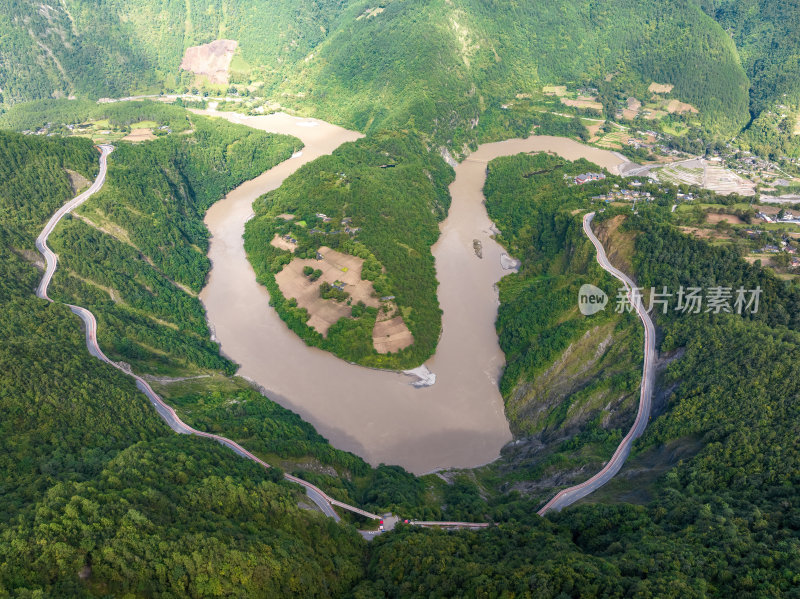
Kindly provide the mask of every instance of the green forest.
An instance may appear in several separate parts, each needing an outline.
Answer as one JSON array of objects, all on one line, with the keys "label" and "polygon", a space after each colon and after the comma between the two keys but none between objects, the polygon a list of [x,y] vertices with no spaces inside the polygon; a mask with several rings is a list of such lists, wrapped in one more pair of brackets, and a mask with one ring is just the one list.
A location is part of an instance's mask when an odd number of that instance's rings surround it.
[{"label": "green forest", "polygon": [[[800,475],[796,437],[800,391],[795,373],[800,353],[800,338],[795,321],[798,289],[725,250],[691,238],[669,227],[669,206],[654,202],[633,219],[629,208],[607,208],[594,227],[603,231],[614,217],[626,217],[623,234],[612,236],[616,243],[632,238],[634,273],[642,286],[669,286],[695,280],[704,285],[762,284],[765,290],[764,311],[747,319],[735,314],[658,314],[660,354],[675,357],[662,374],[658,386],[668,392],[657,400],[654,418],[626,465],[611,485],[566,511],[541,519],[532,514],[536,506],[513,490],[513,470],[502,494],[469,505],[484,512],[497,526],[481,532],[421,531],[406,527],[376,540],[369,547],[365,578],[352,594],[356,597],[434,597],[475,596],[566,597],[791,597],[800,582],[800,523],[796,516]],[[547,215],[548,201],[569,210],[598,192],[598,187],[566,188],[561,177],[553,177],[538,198],[537,188],[548,183],[548,168],[570,169],[570,164],[552,156],[520,156],[492,161],[487,182],[487,206],[502,223],[502,239],[509,249],[534,251],[547,271],[556,263],[579,264],[581,242],[576,235],[544,240],[543,231],[570,231],[570,225],[536,230],[538,219]],[[517,335],[515,345],[503,344],[504,351],[542,344],[539,336],[524,341]],[[547,316],[558,303],[541,303],[539,313]],[[532,277],[523,263],[522,271],[505,281]],[[608,252],[615,261],[626,259],[613,245]],[[501,305],[498,329],[503,336],[505,305]],[[591,269],[585,273],[603,286],[602,276]],[[502,463],[513,458],[507,451],[495,467],[502,473]],[[527,190],[523,180],[538,178]],[[558,327],[571,331],[569,319]],[[531,211],[536,198],[541,212]]]},{"label": "green forest", "polygon": [[[86,139],[45,139],[0,132],[0,167],[5,184],[0,189],[0,306],[2,310],[0,356],[0,466],[0,596],[33,597],[153,596],[167,593],[173,596],[328,596],[344,592],[361,574],[362,541],[352,528],[337,526],[320,514],[298,508],[302,492],[278,478],[212,442],[176,435],[165,426],[131,379],[87,354],[79,320],[64,306],[36,299],[34,293],[40,274],[31,262],[34,237],[52,212],[74,195],[65,168],[91,178],[96,175],[98,154]],[[297,422],[295,414],[274,412],[265,415],[279,431],[280,421]]]},{"label": "green forest", "polygon": [[143,121],[153,121],[166,126],[176,134],[192,128],[189,113],[179,106],[148,100],[124,102],[104,103],[99,104],[88,100],[54,100],[44,99],[16,104],[0,116],[0,127],[18,131],[35,130],[48,124],[79,124],[87,121],[106,120],[110,126],[123,127]]},{"label": "green forest", "polygon": [[[75,95],[80,98],[119,97],[135,92],[182,91],[194,85],[194,77],[178,68],[185,48],[222,37],[239,42],[230,79],[240,85],[255,83],[259,93],[278,98],[289,107],[368,132],[411,126],[460,153],[464,143],[473,143],[478,137],[497,138],[508,134],[494,115],[502,103],[548,84],[599,84],[612,74],[628,94],[643,92],[652,81],[673,84],[675,96],[698,107],[708,130],[732,136],[748,122],[748,80],[735,45],[722,27],[692,0],[588,3],[569,0],[554,3],[526,0],[510,5],[475,0],[387,2],[375,7],[361,0],[340,1],[262,2],[257,0],[190,3],[108,0],[101,12],[83,0],[41,11],[18,0],[6,0],[0,11],[0,31],[4,52],[0,65],[0,86],[5,104]],[[29,23],[25,32],[18,24],[24,20]]]},{"label": "green forest", "polygon": [[[302,114],[313,114],[365,132],[368,136],[302,167],[278,189],[258,199],[244,237],[248,256],[279,314],[303,340],[353,362],[380,368],[414,367],[433,354],[441,329],[432,247],[448,209],[453,171],[440,156],[441,146],[460,156],[476,143],[535,131],[585,140],[590,136],[580,117],[501,108],[501,104],[548,84],[595,87],[605,106],[656,81],[675,85],[674,96],[701,109],[696,135],[729,138],[759,154],[792,154],[798,147],[789,117],[799,110],[796,0],[557,1],[391,0],[374,4],[360,0],[172,2],[67,0],[49,5],[0,0],[0,127],[21,131],[95,120],[122,129],[149,120],[167,128],[152,142],[116,144],[103,190],[59,225],[49,240],[60,261],[48,303],[34,296],[42,265],[33,240],[52,213],[98,175],[98,154],[90,139],[0,132],[0,551],[0,597],[325,597],[735,598],[799,597],[800,581],[800,286],[742,258],[742,249],[687,236],[670,210],[682,188],[644,183],[653,202],[605,205],[592,198],[632,183],[615,175],[578,187],[572,177],[601,167],[544,153],[492,160],[484,191],[499,242],[522,266],[500,282],[497,333],[507,363],[499,384],[515,440],[487,467],[417,477],[392,464],[373,467],[354,454],[335,449],[311,426],[252,387],[212,341],[198,295],[209,271],[204,211],[232,188],[291,156],[300,141],[198,116],[161,102],[95,103],[97,97],[179,90],[199,83],[177,67],[186,47],[224,37],[239,41],[230,82],[238,94],[248,85]],[[535,515],[556,490],[587,479],[607,461],[633,420],[638,400],[644,342],[637,316],[613,311],[619,284],[595,263],[595,250],[581,230],[581,217],[597,210],[594,226],[612,260],[645,288],[718,287],[762,289],[757,313],[656,313],[659,374],[651,420],[620,474],[604,488],[560,513]],[[269,244],[276,234],[296,240],[295,255],[312,259],[322,245],[364,258],[363,275],[381,296],[392,296],[416,342],[395,355],[377,355],[370,340],[377,310],[357,305],[323,337],[306,325],[308,314],[280,293],[274,278],[293,256]],[[173,434],[128,376],[88,355],[80,320],[61,302],[85,305],[97,315],[100,344],[110,357],[154,377],[153,386],[190,426],[234,439],[276,467],[266,470],[210,440]],[[410,518],[490,522],[486,530],[435,531],[404,525],[367,543],[356,530],[376,525],[347,513],[339,524],[323,516],[283,471],[310,480],[341,501]],[[589,318],[580,315],[575,297],[584,282],[607,292],[610,308]],[[344,293],[329,285],[324,292],[348,305]],[[697,202],[734,202],[697,192]]]},{"label": "green forest", "polygon": [[[507,360],[500,384],[509,423],[520,444],[505,449],[500,461],[481,470],[481,482],[496,489],[559,475],[559,486],[585,479],[611,456],[633,420],[638,399],[642,349],[642,333],[637,320],[632,314],[617,314],[612,307],[589,318],[580,315],[576,301],[580,286],[588,282],[604,289],[610,298],[616,298],[618,283],[596,265],[594,248],[581,229],[581,213],[590,206],[590,197],[612,188],[621,179],[612,177],[583,186],[573,185],[575,175],[602,170],[584,159],[573,162],[544,153],[497,158],[490,163],[484,190],[487,210],[499,231],[496,238],[521,264],[519,272],[505,277],[499,283],[500,304],[496,325],[500,346]],[[544,500],[550,491],[546,486],[529,493]]]},{"label": "green forest", "polygon": [[[526,0],[509,5],[478,0],[385,2],[376,7],[362,0],[174,2],[106,0],[101,11],[85,0],[75,0],[42,10],[19,0],[2,0],[0,12],[0,114],[21,102],[75,97],[68,114],[92,112],[90,100],[140,93],[182,92],[199,89],[274,98],[293,110],[321,117],[368,133],[387,128],[416,128],[459,155],[477,141],[495,140],[530,131],[530,114],[521,123],[500,107],[547,85],[584,86],[598,91],[607,116],[614,117],[613,102],[633,96],[646,99],[651,81],[675,86],[670,96],[699,108],[700,131],[707,141],[736,137],[740,145],[757,153],[797,156],[800,151],[794,129],[800,104],[800,82],[797,47],[800,14],[796,0],[701,0],[585,2],[566,0],[554,3]],[[230,68],[230,85],[214,85],[179,68],[185,49],[221,38],[239,42]],[[6,118],[4,124],[30,122],[30,115]]]},{"label": "green forest", "polygon": [[[446,215],[450,199],[447,187],[453,178],[453,171],[439,156],[427,150],[417,133],[386,131],[343,146],[332,153],[304,166],[286,180],[280,188],[258,199],[253,206],[257,217],[246,224],[245,249],[261,283],[269,290],[272,303],[289,326],[308,343],[330,351],[347,360],[370,366],[399,369],[418,366],[434,353],[441,328],[441,313],[436,294],[437,284],[431,247],[439,236],[438,224]],[[334,325],[325,337],[307,325],[308,313],[291,298],[284,298],[274,278],[294,256],[313,259],[321,245],[365,259],[361,277],[371,281],[378,297],[392,296],[415,340],[413,345],[394,354],[380,355],[372,348],[372,329],[376,316],[375,309],[353,310],[353,318],[344,318]],[[276,234],[289,235],[298,242],[294,253],[270,245]],[[292,214],[294,219],[287,222],[280,214]],[[330,222],[325,222],[318,214],[326,215]]]},{"label": "green forest", "polygon": [[[67,218],[51,238],[51,246],[62,258],[51,288],[53,298],[89,308],[98,318],[100,342],[113,359],[126,361],[138,371],[172,374],[199,368],[232,372],[235,366],[220,356],[217,345],[211,341],[202,306],[196,296],[204,284],[210,266],[207,256],[208,232],[201,220],[207,208],[233,187],[289,157],[301,145],[298,139],[268,134],[221,121],[192,115],[177,107],[170,107],[165,116],[177,122],[179,112],[190,134],[173,133],[142,145],[120,143],[109,159],[109,170],[105,187],[82,206],[76,217]],[[144,104],[142,117],[149,118],[156,114]],[[137,103],[132,103],[122,113],[130,113]]]},{"label": "green forest", "polygon": [[786,98],[795,103],[800,99],[800,59],[798,52],[800,41],[797,34],[800,29],[800,4],[795,0],[786,0],[779,2],[771,0],[704,0],[702,4],[705,10],[733,35],[746,71],[751,80],[751,111],[754,116],[773,108],[776,103],[786,103]]},{"label": "green forest", "polygon": [[703,449],[669,470],[653,488],[654,498],[643,506],[626,503],[580,505],[542,520],[525,511],[524,502],[497,504],[492,513],[499,526],[488,531],[449,533],[404,529],[375,541],[370,545],[366,579],[357,588],[355,596],[418,597],[488,596],[559,597],[791,597],[797,587],[800,562],[800,527],[797,520],[798,454],[795,441],[799,390],[794,377],[783,379],[797,364],[800,337],[795,333],[730,316],[669,325],[662,352],[684,347],[687,353],[668,370],[669,382],[678,384],[665,412],[639,442],[637,453],[668,441],[683,443],[700,438]]},{"label": "green forest", "polygon": [[[585,283],[599,284],[610,297],[616,297],[617,282],[601,270],[594,261],[594,248],[582,232],[580,216],[574,211],[588,207],[588,197],[612,186],[612,179],[583,186],[572,185],[572,178],[580,173],[601,170],[585,160],[571,162],[548,154],[522,155],[496,159],[490,163],[485,189],[487,210],[500,231],[497,239],[522,263],[519,273],[504,278],[500,284],[500,308],[496,325],[501,347],[506,355],[507,363],[500,386],[507,403],[508,418],[520,431],[535,432],[543,423],[526,423],[526,404],[540,405],[542,399],[519,392],[544,371],[574,342],[590,331],[611,325],[615,336],[636,325],[635,318],[622,318],[611,311],[588,318],[579,315],[575,301],[580,286]],[[638,386],[638,344],[628,338],[627,343],[633,342],[631,355],[618,356],[624,363],[609,365],[616,374],[605,373],[617,391],[625,391],[627,395]],[[565,412],[548,425],[561,424],[570,406],[558,405],[553,414]]]}]

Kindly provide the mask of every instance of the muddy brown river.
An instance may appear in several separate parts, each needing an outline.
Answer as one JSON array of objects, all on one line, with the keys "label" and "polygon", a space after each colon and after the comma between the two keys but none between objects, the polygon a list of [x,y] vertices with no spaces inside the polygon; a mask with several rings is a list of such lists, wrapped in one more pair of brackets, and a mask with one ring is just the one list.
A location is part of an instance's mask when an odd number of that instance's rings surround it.
[{"label": "muddy brown river", "polygon": [[[439,282],[439,299],[443,312],[443,333],[436,354],[425,364],[436,376],[435,385],[416,389],[408,375],[369,369],[347,363],[326,352],[308,346],[290,331],[270,306],[267,290],[258,284],[243,247],[244,224],[252,215],[252,203],[258,196],[277,187],[302,165],[362,135],[319,121],[280,114],[254,117],[211,111],[198,111],[267,131],[293,135],[305,143],[302,153],[236,188],[208,211],[205,221],[212,235],[209,254],[213,266],[206,286],[201,294],[210,326],[225,355],[242,366],[238,373],[259,385],[270,398],[301,415],[336,447],[354,452],[372,464],[398,464],[417,474],[448,467],[472,467],[493,461],[511,437],[497,383],[504,363],[494,327],[498,304],[495,282],[510,271],[501,268],[502,248],[492,240],[492,224],[484,210],[482,190],[487,163],[495,157],[533,151],[551,151],[571,159],[583,157],[614,170],[625,160],[611,152],[591,148],[567,139],[544,136],[485,145],[456,167],[456,179],[450,188],[453,201],[448,217],[441,225],[442,235],[433,248]],[[473,243],[480,240],[483,258],[477,256]]]}]

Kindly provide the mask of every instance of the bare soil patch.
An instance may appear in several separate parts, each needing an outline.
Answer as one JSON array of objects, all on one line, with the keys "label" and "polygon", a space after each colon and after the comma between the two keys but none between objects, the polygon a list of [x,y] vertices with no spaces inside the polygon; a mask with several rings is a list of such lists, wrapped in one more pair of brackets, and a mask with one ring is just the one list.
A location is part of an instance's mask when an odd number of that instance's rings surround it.
[{"label": "bare soil patch", "polygon": [[608,257],[614,266],[628,272],[632,271],[632,257],[634,253],[635,234],[628,232],[620,232],[619,228],[628,218],[624,215],[618,215],[608,220],[598,224],[595,231],[598,237],[603,243],[607,250]]},{"label": "bare soil patch", "polygon": [[733,224],[744,224],[744,221],[739,217],[735,215],[728,214],[714,213],[709,213],[707,216],[707,221],[712,224],[715,224],[721,222],[727,222]]},{"label": "bare soil patch", "polygon": [[[295,258],[276,275],[276,281],[284,297],[297,299],[298,306],[305,308],[311,316],[306,324],[326,336],[330,327],[341,318],[351,316],[351,308],[346,303],[321,298],[319,288],[321,283],[326,282],[332,285],[338,281],[344,284],[344,289],[350,296],[354,305],[361,300],[365,305],[376,308],[380,306],[380,302],[374,295],[374,290],[371,282],[361,279],[363,259],[336,251],[324,246],[318,251],[323,260]],[[323,274],[314,282],[302,272],[305,266],[321,270]]]},{"label": "bare soil patch", "polygon": [[780,206],[770,205],[758,206],[758,211],[764,214],[772,216],[778,214],[782,208]]},{"label": "bare soil patch", "polygon": [[681,102],[678,100],[674,99],[670,100],[666,107],[667,111],[672,114],[681,114],[689,112],[692,113],[699,113],[698,109],[691,105],[687,103]]},{"label": "bare soil patch", "polygon": [[357,21],[364,19],[369,19],[374,17],[384,12],[386,8],[382,7],[378,7],[374,8],[368,9],[356,18]]},{"label": "bare soil patch", "polygon": [[642,107],[642,102],[634,97],[629,97],[627,100],[627,108],[622,111],[623,118],[629,120],[633,120],[639,113]]},{"label": "bare soil patch", "polygon": [[652,93],[663,94],[670,93],[674,87],[673,85],[669,84],[661,84],[654,82],[649,85],[648,91]]},{"label": "bare soil patch", "polygon": [[229,76],[229,67],[235,51],[238,45],[238,41],[232,40],[220,39],[207,44],[187,48],[181,64],[180,68],[208,78],[212,84],[227,84]]},{"label": "bare soil patch", "polygon": [[137,128],[132,130],[129,134],[122,138],[123,141],[127,141],[135,143],[157,139],[150,128]]},{"label": "bare soil patch", "polygon": [[678,227],[681,231],[696,238],[710,240],[708,239],[724,240],[728,240],[732,238],[725,234],[710,228],[703,228],[682,226]]},{"label": "bare soil patch", "polygon": [[398,351],[412,345],[414,341],[413,336],[404,322],[402,315],[384,320],[377,320],[373,329],[373,346],[378,353],[385,354]]},{"label": "bare soil patch", "polygon": [[590,143],[597,141],[599,138],[599,133],[603,126],[603,123],[598,123],[594,125],[590,125],[586,127],[590,135]]},{"label": "bare soil patch", "polygon": [[274,238],[271,240],[270,244],[274,247],[294,253],[297,246],[297,244],[290,241],[276,234]]},{"label": "bare soil patch", "polygon": [[761,261],[762,266],[772,266],[773,262],[770,256],[766,255],[752,255],[748,256],[744,256],[744,260],[751,264],[755,263],[757,261]]},{"label": "bare soil patch", "polygon": [[593,99],[586,98],[572,99],[562,98],[560,100],[562,104],[572,107],[589,109],[594,110],[599,112],[602,111],[602,104]]}]

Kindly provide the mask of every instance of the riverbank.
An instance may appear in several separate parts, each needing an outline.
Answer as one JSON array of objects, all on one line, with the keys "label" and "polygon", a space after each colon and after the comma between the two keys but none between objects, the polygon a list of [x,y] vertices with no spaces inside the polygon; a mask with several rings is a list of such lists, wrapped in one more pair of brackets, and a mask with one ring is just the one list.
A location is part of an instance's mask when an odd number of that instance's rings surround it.
[{"label": "riverbank", "polygon": [[[338,448],[356,453],[373,464],[383,463],[398,464],[418,474],[442,468],[467,468],[492,462],[511,437],[497,383],[505,362],[493,327],[499,305],[495,283],[510,271],[503,269],[502,249],[492,238],[493,228],[484,208],[482,191],[487,163],[495,157],[529,151],[554,151],[571,160],[583,156],[608,168],[617,168],[623,161],[612,153],[585,146],[568,139],[544,137],[487,144],[456,167],[456,178],[450,187],[452,202],[447,219],[440,225],[441,236],[433,248],[439,285],[439,301],[444,312],[442,336],[435,356],[424,365],[437,377],[434,385],[415,389],[404,374],[372,370],[349,364],[324,351],[309,347],[284,324],[269,304],[267,290],[258,283],[241,241],[245,223],[252,214],[252,202],[260,195],[279,186],[285,178],[303,164],[360,135],[322,122],[279,115],[250,117],[227,112],[200,111],[263,130],[294,135],[305,143],[303,153],[234,190],[210,209],[205,219],[212,236],[210,246],[211,274],[200,296],[224,354],[241,365],[239,374],[256,382],[271,398],[302,416]],[[481,240],[483,259],[476,257],[473,240]]]}]

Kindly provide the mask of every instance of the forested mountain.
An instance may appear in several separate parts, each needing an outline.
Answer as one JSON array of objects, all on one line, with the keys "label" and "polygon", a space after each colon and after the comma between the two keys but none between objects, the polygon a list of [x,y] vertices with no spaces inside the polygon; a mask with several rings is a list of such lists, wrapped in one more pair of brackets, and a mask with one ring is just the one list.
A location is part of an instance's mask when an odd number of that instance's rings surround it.
[{"label": "forested mountain", "polygon": [[750,97],[750,110],[753,121],[740,140],[756,152],[765,155],[797,155],[800,112],[800,3],[796,0],[706,0],[704,7],[734,39],[751,84]]},{"label": "forested mountain", "polygon": [[[233,365],[219,355],[218,347],[210,338],[204,310],[196,296],[204,284],[210,265],[207,255],[208,232],[201,220],[207,207],[236,185],[288,158],[302,143],[291,137],[271,135],[222,121],[192,115],[181,108],[153,104],[176,130],[145,145],[121,144],[110,157],[106,184],[76,215],[65,220],[50,238],[51,247],[62,256],[51,289],[52,298],[88,307],[98,317],[100,342],[114,360],[122,360],[145,372],[174,372],[194,368],[233,371]],[[155,115],[145,104],[134,103],[126,106],[139,112],[142,119]],[[117,104],[111,114],[127,105]]]},{"label": "forested mountain", "polygon": [[[263,92],[290,107],[359,128],[369,135],[305,166],[257,203],[245,239],[254,266],[288,324],[311,341],[367,365],[401,367],[431,354],[441,329],[431,248],[450,203],[445,189],[453,176],[437,147],[455,149],[501,134],[502,103],[549,83],[598,88],[600,99],[646,93],[651,82],[672,84],[675,96],[698,107],[705,132],[732,134],[754,119],[740,139],[763,152],[780,151],[794,133],[787,118],[800,104],[796,2],[768,0],[517,0],[296,0],[60,0],[0,0],[0,108],[31,99],[78,95],[74,102],[41,101],[6,114],[2,124],[19,130],[94,120],[125,127],[147,119],[159,137],[139,145],[120,142],[110,158],[106,186],[50,236],[60,261],[49,304],[34,297],[41,265],[33,240],[49,216],[97,175],[97,152],[88,139],[0,134],[0,597],[568,597],[749,598],[798,596],[800,585],[800,376],[800,286],[742,259],[739,251],[687,235],[673,222],[677,188],[645,183],[652,202],[596,206],[591,197],[630,184],[620,176],[577,186],[572,177],[600,167],[547,154],[504,157],[487,165],[486,206],[500,241],[522,266],[499,283],[498,338],[508,363],[499,385],[516,440],[488,467],[418,478],[395,466],[371,467],[355,455],[336,450],[309,425],[237,378],[211,337],[197,294],[209,269],[203,211],[229,189],[292,155],[299,141],[201,117],[156,102],[96,104],[95,97],[180,90],[198,82],[179,67],[185,48],[223,38],[239,42],[229,74],[239,93]],[[573,302],[580,284],[595,283],[615,298],[617,283],[596,265],[594,249],[581,230],[581,216],[598,209],[594,226],[614,261],[644,287],[759,287],[763,293],[757,314],[658,312],[659,376],[652,419],[621,473],[607,486],[560,514],[535,515],[553,489],[584,480],[606,462],[633,419],[641,373],[642,339],[635,315],[607,311],[585,319]],[[375,313],[365,311],[321,342],[305,325],[307,315],[275,291],[273,276],[293,255],[270,244],[277,234],[290,234],[296,254],[312,259],[323,243],[363,257],[375,289],[393,296],[417,343],[399,354],[379,357],[368,343]],[[194,427],[228,436],[267,460],[321,485],[331,496],[369,509],[428,519],[479,520],[495,524],[485,530],[449,532],[403,526],[366,544],[354,529],[355,516],[338,525],[309,508],[299,488],[208,440],[173,434],[126,375],[88,355],[80,322],[61,302],[84,304],[98,316],[100,343],[111,357],[152,375],[210,375],[162,386],[181,417]],[[582,120],[545,115],[538,131],[588,137]]]},{"label": "forested mountain", "polygon": [[[0,133],[0,170],[4,183],[0,188],[0,336],[0,552],[0,596],[65,597],[122,595],[151,596],[166,592],[174,596],[327,596],[341,593],[360,576],[362,543],[355,531],[337,525],[320,514],[300,509],[301,491],[280,481],[280,471],[269,473],[212,442],[176,435],[163,423],[131,379],[88,354],[79,320],[62,304],[50,304],[33,296],[40,273],[30,261],[35,236],[52,211],[74,195],[65,168],[91,179],[97,172],[97,153],[86,139],[45,139]],[[263,422],[284,417],[273,411]]]},{"label": "forested mountain", "polygon": [[[657,403],[653,420],[615,481],[581,504],[542,520],[532,515],[533,505],[506,492],[490,499],[484,508],[499,525],[486,531],[450,533],[404,529],[370,544],[366,577],[356,588],[355,597],[447,597],[460,596],[582,597],[791,597],[797,590],[800,561],[800,522],[797,517],[799,472],[796,437],[800,388],[795,368],[800,355],[797,315],[800,288],[742,260],[734,251],[714,247],[674,230],[669,224],[671,203],[667,193],[633,215],[629,206],[609,207],[596,217],[595,230],[602,230],[613,261],[626,263],[644,288],[684,285],[763,287],[763,307],[753,315],[668,312],[654,314],[661,332],[659,350],[671,359],[658,385],[667,392]],[[506,297],[498,322],[501,343],[510,360],[505,387],[530,385],[548,374],[535,367],[543,354],[557,368],[569,355],[557,353],[561,341],[554,332],[577,340],[581,332],[558,299],[571,280],[589,276],[602,285],[606,282],[583,263],[584,240],[574,235],[582,215],[574,206],[590,207],[590,199],[605,183],[571,187],[551,173],[585,166],[545,155],[524,155],[492,161],[487,184],[487,207],[499,224],[505,244],[524,259],[518,276],[504,282]],[[525,476],[527,464],[518,462],[512,471],[505,470],[504,489],[515,488]],[[559,467],[570,466],[564,455],[587,441],[580,436],[561,447]],[[590,316],[585,327],[603,326],[609,315]],[[537,408],[551,409],[546,397],[537,397]],[[587,399],[582,389],[569,399],[580,403]],[[536,295],[524,291],[543,280]],[[541,478],[546,469],[530,470]],[[614,343],[631,343],[616,335]]]},{"label": "forested mountain", "polygon": [[[530,597],[790,597],[800,570],[800,523],[797,518],[798,453],[795,444],[798,401],[798,291],[728,253],[664,228],[670,205],[641,209],[641,218],[623,226],[635,239],[634,269],[644,285],[672,285],[691,275],[684,265],[692,263],[706,284],[759,282],[767,291],[764,317],[748,320],[736,315],[691,315],[658,318],[664,333],[661,352],[686,351],[665,373],[668,402],[633,451],[631,470],[621,474],[622,489],[642,471],[635,466],[669,447],[691,448],[656,483],[645,482],[653,497],[643,505],[590,503],[543,520],[534,515],[538,504],[513,493],[481,490],[469,478],[444,487],[445,514],[455,518],[490,519],[500,524],[485,531],[450,533],[404,528],[365,546],[353,530],[298,508],[298,491],[214,443],[174,434],[162,423],[128,377],[88,356],[78,321],[65,307],[33,298],[38,271],[28,261],[34,235],[52,210],[74,194],[64,168],[92,178],[97,157],[89,142],[1,134],[0,157],[6,184],[2,190],[0,303],[5,317],[0,322],[2,480],[0,486],[0,593],[15,596],[176,596],[181,597],[252,596],[457,597],[485,594]],[[527,156],[500,161],[491,168],[510,184],[501,190],[494,181],[491,206],[510,248],[524,248],[528,261],[515,287],[545,275],[564,284],[581,275],[582,252],[570,235],[538,236],[532,246],[523,222],[546,222],[558,204],[558,180],[540,172],[541,184],[551,186],[548,201],[524,176],[531,170],[585,168],[547,156]],[[240,393],[177,400],[178,408],[194,401],[192,423],[248,440],[256,451],[297,456],[310,452],[363,478],[367,470],[357,458],[336,455],[296,417],[290,418],[272,403]],[[319,475],[337,493],[355,493],[366,504],[440,517],[420,479],[384,466],[372,472],[369,488],[360,490],[350,481]],[[587,187],[564,196],[557,231],[568,232],[572,209],[594,191]],[[570,243],[573,264],[552,261]],[[521,312],[535,296],[521,294],[511,305]],[[631,212],[608,210],[605,222]],[[505,348],[522,347],[518,340],[505,340]],[[499,326],[515,326],[508,313]],[[548,273],[534,270],[540,259]]]},{"label": "forested mountain", "polygon": [[708,0],[705,4],[706,9],[735,40],[742,62],[751,81],[751,109],[754,115],[774,107],[775,103],[799,102],[800,96],[800,3],[796,0]]},{"label": "forested mountain", "polygon": [[507,448],[488,481],[502,486],[508,482],[534,496],[550,493],[549,484],[539,488],[532,481],[557,477],[559,485],[581,481],[610,458],[634,418],[641,379],[641,357],[643,349],[636,316],[608,311],[587,319],[579,311],[574,299],[585,282],[602,286],[609,297],[616,297],[617,283],[596,264],[594,247],[585,235],[573,211],[587,209],[587,198],[622,181],[613,177],[587,186],[569,185],[575,175],[599,168],[586,160],[571,161],[544,153],[499,158],[490,162],[485,189],[487,211],[499,230],[497,240],[522,263],[519,271],[499,281],[500,304],[496,324],[500,346],[507,362],[500,384],[509,423],[519,443]]},{"label": "forested mountain", "polygon": [[6,103],[55,96],[117,96],[139,91],[183,87],[194,79],[179,68],[185,48],[220,38],[239,42],[230,70],[231,81],[254,85],[287,105],[364,130],[412,124],[442,143],[458,148],[474,139],[483,114],[500,109],[500,104],[543,85],[561,83],[597,85],[613,77],[615,90],[643,95],[651,81],[674,85],[675,96],[698,107],[706,124],[715,130],[733,133],[747,122],[747,80],[734,45],[722,29],[691,0],[649,1],[616,0],[605,2],[527,0],[512,4],[474,0],[388,1],[373,5],[362,0],[280,1],[166,2],[106,0],[98,4],[75,0],[49,6],[23,0],[6,0],[0,15],[0,85]]}]

